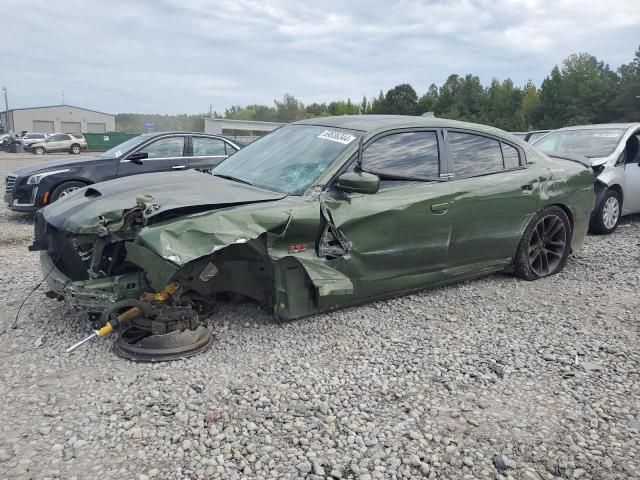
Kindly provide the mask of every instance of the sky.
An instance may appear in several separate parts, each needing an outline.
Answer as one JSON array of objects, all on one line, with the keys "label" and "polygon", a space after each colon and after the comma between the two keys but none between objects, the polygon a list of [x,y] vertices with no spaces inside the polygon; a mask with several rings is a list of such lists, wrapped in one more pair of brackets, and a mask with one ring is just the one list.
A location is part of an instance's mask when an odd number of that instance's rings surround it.
[{"label": "sky", "polygon": [[212,108],[221,113],[230,105],[269,104],[289,92],[305,104],[350,98],[358,102],[402,83],[410,83],[421,96],[432,83],[441,85],[451,73],[478,75],[485,85],[493,78],[510,78],[519,86],[532,79],[538,86],[553,67],[572,53],[589,52],[614,68],[631,61],[640,43],[640,9],[637,0],[475,0],[384,1],[380,0],[333,1],[278,0],[250,1],[246,0],[44,1],[3,0],[0,16],[0,85],[8,88],[10,108],[61,104],[63,92],[65,103],[111,113],[202,113]]}]

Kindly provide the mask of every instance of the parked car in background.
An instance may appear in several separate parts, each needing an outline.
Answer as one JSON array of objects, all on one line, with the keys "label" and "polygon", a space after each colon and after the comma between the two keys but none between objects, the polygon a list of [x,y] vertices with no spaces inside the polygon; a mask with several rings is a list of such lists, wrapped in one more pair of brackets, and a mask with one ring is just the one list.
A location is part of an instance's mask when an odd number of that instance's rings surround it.
[{"label": "parked car in background", "polygon": [[553,160],[504,131],[480,125],[428,117],[366,115],[316,118],[284,126],[249,145],[214,169],[212,176],[190,172],[143,175],[97,184],[80,190],[38,212],[32,250],[41,251],[41,264],[49,286],[57,296],[95,313],[124,298],[139,298],[142,292],[163,291],[169,282],[180,287],[180,301],[204,312],[220,292],[230,292],[258,300],[280,319],[294,319],[322,311],[396,295],[426,286],[458,281],[505,270],[529,281],[561,272],[571,250],[582,247],[594,199],[592,169],[578,162]]},{"label": "parked car in background", "polygon": [[29,150],[33,144],[45,142],[49,134],[41,133],[27,133],[21,138],[23,146],[27,150]]},{"label": "parked car in background", "polygon": [[57,133],[49,136],[43,141],[38,142],[31,144],[31,151],[35,154],[41,155],[47,153],[62,152],[66,152],[74,154],[80,154],[82,150],[87,148],[86,140],[82,134],[63,134]]},{"label": "parked car in background", "polygon": [[529,143],[533,143],[534,142],[551,131],[552,130],[535,130],[537,131],[523,132],[510,132],[514,135],[520,138]]},{"label": "parked car in background", "polygon": [[542,151],[552,155],[557,153],[579,155],[587,157],[596,175],[596,202],[591,221],[591,231],[595,233],[607,234],[615,231],[621,216],[640,212],[640,123],[624,123],[622,124],[603,124],[568,127],[553,131],[536,142],[534,146]]},{"label": "parked car in background", "polygon": [[[189,169],[210,170],[230,155],[236,152],[240,147],[224,137],[199,133],[176,133],[159,133],[140,135],[96,156],[45,162],[15,170],[7,175],[4,202],[13,211],[32,212],[86,185],[111,179],[144,173]],[[73,141],[80,141],[76,136]]]}]

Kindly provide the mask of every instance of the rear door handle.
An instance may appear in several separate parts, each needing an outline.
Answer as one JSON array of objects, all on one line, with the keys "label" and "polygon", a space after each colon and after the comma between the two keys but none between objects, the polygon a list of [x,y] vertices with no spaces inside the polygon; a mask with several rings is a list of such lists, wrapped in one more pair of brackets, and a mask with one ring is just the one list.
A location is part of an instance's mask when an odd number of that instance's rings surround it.
[{"label": "rear door handle", "polygon": [[441,203],[439,204],[432,204],[431,207],[431,211],[435,214],[443,214],[447,213],[449,205],[449,203]]},{"label": "rear door handle", "polygon": [[182,170],[188,168],[184,165],[176,165],[171,167],[173,168],[171,169],[176,170]]}]

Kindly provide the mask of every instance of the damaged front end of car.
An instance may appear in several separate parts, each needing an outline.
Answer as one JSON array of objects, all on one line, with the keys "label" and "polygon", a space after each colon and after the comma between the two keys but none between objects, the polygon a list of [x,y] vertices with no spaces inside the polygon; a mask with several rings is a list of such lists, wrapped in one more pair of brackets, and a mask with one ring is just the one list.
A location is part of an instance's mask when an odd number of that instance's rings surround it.
[{"label": "damaged front end of car", "polygon": [[[318,311],[321,304],[317,298],[352,293],[352,284],[348,278],[318,261],[313,243],[309,243],[319,228],[316,202],[303,199],[291,200],[284,195],[271,192],[237,192],[245,186],[215,178],[219,193],[205,205],[194,204],[185,199],[179,204],[167,198],[167,193],[147,189],[148,193],[129,198],[129,206],[119,198],[100,198],[109,191],[109,182],[81,190],[39,212],[36,216],[34,241],[31,250],[40,251],[41,267],[50,291],[46,294],[88,311],[97,332],[109,324],[120,328],[115,350],[131,359],[155,361],[187,356],[210,346],[202,333],[220,295],[230,294],[249,298],[269,308],[280,319],[298,318]],[[294,215],[299,221],[292,226]]]}]

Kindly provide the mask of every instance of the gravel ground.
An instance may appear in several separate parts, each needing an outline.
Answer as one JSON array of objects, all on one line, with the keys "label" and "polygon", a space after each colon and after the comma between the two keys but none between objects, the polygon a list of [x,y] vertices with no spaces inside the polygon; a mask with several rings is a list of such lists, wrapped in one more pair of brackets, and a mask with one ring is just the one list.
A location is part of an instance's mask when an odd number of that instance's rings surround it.
[{"label": "gravel ground", "polygon": [[[94,342],[68,355],[63,349],[90,332],[82,314],[36,292],[23,308],[17,330],[8,329],[25,294],[41,279],[36,256],[26,250],[32,227],[29,220],[4,209],[0,211],[0,258],[1,264],[0,317],[0,396],[3,400],[0,442],[0,477],[85,479],[346,478],[628,479],[640,476],[640,300],[638,296],[640,217],[626,218],[614,236],[589,236],[584,249],[571,257],[563,274],[537,282],[526,282],[502,275],[282,324],[251,304],[224,304],[214,321],[215,345],[206,353],[187,360],[155,365],[136,364],[114,356],[108,339]],[[41,158],[0,157],[0,173]]]}]

